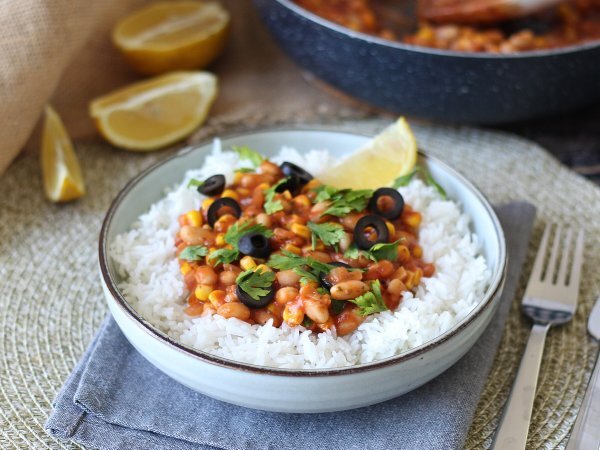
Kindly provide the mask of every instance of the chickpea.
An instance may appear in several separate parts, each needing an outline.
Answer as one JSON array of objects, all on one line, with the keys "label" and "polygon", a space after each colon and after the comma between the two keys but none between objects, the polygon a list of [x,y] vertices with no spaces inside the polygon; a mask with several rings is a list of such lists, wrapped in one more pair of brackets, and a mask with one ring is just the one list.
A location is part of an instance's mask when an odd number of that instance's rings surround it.
[{"label": "chickpea", "polygon": [[369,291],[369,288],[367,284],[361,281],[355,280],[351,280],[349,281],[344,281],[333,286],[330,291],[332,299],[341,300],[346,300],[353,299]]},{"label": "chickpea", "polygon": [[180,229],[179,236],[185,244],[190,245],[213,245],[215,241],[215,234],[210,230],[205,229],[201,227],[189,226],[185,226]]},{"label": "chickpea", "polygon": [[218,281],[218,277],[215,271],[212,267],[205,265],[198,267],[195,271],[195,277],[198,284],[205,285],[209,285],[214,286]]},{"label": "chickpea", "polygon": [[296,299],[299,293],[298,289],[294,287],[284,287],[276,291],[275,297],[275,301],[280,305],[284,305]]},{"label": "chickpea", "polygon": [[218,314],[226,318],[236,318],[240,320],[245,321],[250,318],[250,309],[245,305],[241,303],[235,302],[233,303],[225,303],[217,308],[217,314]]},{"label": "chickpea", "polygon": [[284,287],[293,286],[297,286],[301,277],[296,273],[292,270],[283,270],[276,273],[276,279],[280,286]]},{"label": "chickpea", "polygon": [[328,307],[319,301],[310,298],[303,300],[303,304],[306,315],[316,323],[326,323],[329,319],[329,314]]}]

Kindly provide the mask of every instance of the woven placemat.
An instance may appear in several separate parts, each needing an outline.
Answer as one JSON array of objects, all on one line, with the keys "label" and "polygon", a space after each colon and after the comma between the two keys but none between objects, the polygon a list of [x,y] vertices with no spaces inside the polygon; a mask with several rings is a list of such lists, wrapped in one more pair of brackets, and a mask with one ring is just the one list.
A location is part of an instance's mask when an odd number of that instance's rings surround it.
[{"label": "woven placemat", "polygon": [[[97,274],[97,236],[103,216],[113,198],[124,183],[143,168],[165,156],[166,152],[144,155],[121,152],[98,142],[77,145],[88,185],[88,195],[80,201],[65,205],[51,205],[43,199],[37,159],[30,156],[20,158],[0,181],[0,418],[0,448],[71,448],[75,446],[54,440],[42,431],[53,398],[89,342],[107,311]],[[538,218],[528,260],[528,273],[545,221],[558,221],[584,228],[588,234],[579,309],[572,323],[550,331],[547,344],[529,442],[531,448],[560,448],[564,446],[585,388],[598,347],[586,334],[586,320],[595,297],[600,291],[600,189],[562,166],[535,144],[509,135],[464,128],[448,128],[414,125],[421,146],[454,166],[474,181],[494,203],[522,198],[538,206]],[[488,448],[527,337],[528,325],[519,312],[519,303],[514,302],[504,337],[466,445],[469,449]],[[339,129],[373,133],[387,124],[380,121],[339,124]],[[524,274],[520,294],[526,281]]]}]

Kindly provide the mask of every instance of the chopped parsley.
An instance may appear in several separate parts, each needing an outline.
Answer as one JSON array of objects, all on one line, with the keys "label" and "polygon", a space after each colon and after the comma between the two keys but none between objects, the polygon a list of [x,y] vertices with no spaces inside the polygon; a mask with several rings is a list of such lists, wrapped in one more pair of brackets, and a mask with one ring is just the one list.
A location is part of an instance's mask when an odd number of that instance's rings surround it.
[{"label": "chopped parsley", "polygon": [[417,165],[412,171],[406,174],[395,179],[392,185],[392,187],[396,188],[408,185],[413,178],[418,174],[422,176],[426,184],[435,188],[442,198],[445,199],[448,197],[445,191],[435,180],[431,175],[427,169],[422,166]]},{"label": "chopped parsley", "polygon": [[368,251],[359,249],[354,243],[348,248],[344,254],[344,258],[355,259],[359,259],[360,257],[364,257],[373,261],[387,260],[394,261],[398,259],[398,248],[400,240],[392,243],[378,243],[373,245]]},{"label": "chopped parsley", "polygon": [[372,260],[375,261],[375,260],[374,256],[367,251],[359,249],[354,243],[345,251],[344,256],[345,258],[354,259],[359,259],[361,256]]},{"label": "chopped parsley", "polygon": [[249,233],[260,233],[269,238],[273,235],[272,231],[263,225],[259,224],[252,224],[248,222],[240,224],[238,221],[229,228],[224,237],[224,240],[233,248],[222,248],[210,254],[209,259],[216,260],[216,263],[229,264],[239,258],[239,253],[238,244],[241,237]]},{"label": "chopped parsley", "polygon": [[310,257],[303,257],[288,251],[284,250],[279,254],[272,254],[267,264],[270,267],[279,270],[292,270],[296,273],[301,276],[300,283],[305,284],[312,282],[318,282],[320,274],[327,274],[331,270],[332,266],[328,264],[320,262]]},{"label": "chopped parsley", "polygon": [[189,246],[184,249],[179,255],[179,259],[191,261],[196,261],[201,259],[208,254],[208,248],[201,245],[196,245],[194,246]]},{"label": "chopped parsley", "polygon": [[330,223],[317,224],[309,221],[307,225],[312,234],[311,238],[313,251],[316,248],[317,239],[321,240],[325,245],[332,246],[336,246],[345,236],[345,234],[343,226],[339,224],[330,222]]},{"label": "chopped parsley", "polygon": [[234,172],[241,173],[251,173],[255,172],[255,170],[251,168],[239,168],[234,170],[236,171]]},{"label": "chopped parsley", "polygon": [[274,185],[264,191],[265,195],[265,200],[264,207],[266,214],[272,214],[283,209],[283,205],[281,201],[275,199],[276,190],[279,186],[287,181],[287,178],[283,178],[278,182]]},{"label": "chopped parsley", "polygon": [[238,154],[240,159],[249,161],[255,168],[259,166],[265,159],[261,154],[254,150],[246,146],[232,146],[233,151]]},{"label": "chopped parsley", "polygon": [[187,186],[188,188],[195,187],[199,187],[203,185],[205,181],[201,181],[193,178],[188,182]]},{"label": "chopped parsley", "polygon": [[361,316],[365,316],[384,311],[388,309],[383,299],[381,292],[381,286],[379,280],[376,280],[370,283],[371,291],[364,294],[349,301],[355,304],[360,308],[358,312]]},{"label": "chopped parsley", "polygon": [[272,285],[275,279],[275,273],[270,271],[256,270],[251,269],[241,273],[236,279],[237,286],[255,300],[259,300],[269,294]]},{"label": "chopped parsley", "polygon": [[330,202],[328,209],[323,212],[323,215],[331,215],[340,217],[348,214],[353,211],[361,211],[365,209],[371,196],[373,195],[373,190],[367,189],[359,190],[343,189],[339,190],[327,185],[321,185],[314,189],[317,194],[315,202],[328,201]]}]

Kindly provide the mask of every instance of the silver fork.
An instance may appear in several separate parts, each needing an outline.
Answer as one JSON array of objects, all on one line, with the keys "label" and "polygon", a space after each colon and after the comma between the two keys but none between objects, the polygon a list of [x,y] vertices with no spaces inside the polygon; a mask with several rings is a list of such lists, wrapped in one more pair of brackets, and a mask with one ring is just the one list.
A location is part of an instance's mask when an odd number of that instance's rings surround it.
[{"label": "silver fork", "polygon": [[[562,227],[557,226],[547,265],[546,258],[552,225],[548,225],[545,229],[523,300],[522,307],[524,314],[533,320],[533,325],[523,357],[500,424],[494,438],[492,448],[496,450],[512,450],[525,449],[535,396],[538,375],[543,352],[545,339],[550,326],[563,324],[570,321],[576,309],[577,303],[583,257],[583,230],[578,233],[571,265],[569,263],[574,230],[568,230],[566,237],[562,238]],[[561,240],[563,249],[559,267],[557,265]]]}]

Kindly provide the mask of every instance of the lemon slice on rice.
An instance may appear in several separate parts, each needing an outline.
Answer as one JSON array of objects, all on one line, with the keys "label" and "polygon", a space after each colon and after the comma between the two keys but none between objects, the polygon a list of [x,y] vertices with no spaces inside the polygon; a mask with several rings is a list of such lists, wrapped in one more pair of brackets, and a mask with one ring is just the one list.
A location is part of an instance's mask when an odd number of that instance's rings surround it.
[{"label": "lemon slice on rice", "polygon": [[366,189],[373,189],[391,184],[394,179],[408,173],[415,167],[417,160],[417,147],[416,140],[406,120],[401,116],[397,121],[388,127],[363,147],[350,155],[328,171],[319,175],[319,179],[324,183],[337,188]]},{"label": "lemon slice on rice", "polygon": [[96,99],[90,103],[90,113],[99,131],[109,142],[118,147],[136,151],[148,151],[164,147],[184,138],[203,123],[217,94],[217,77],[208,72],[194,71],[192,72],[176,72],[132,84]]},{"label": "lemon slice on rice", "polygon": [[80,166],[71,141],[58,114],[48,105],[45,110],[45,117],[41,145],[40,161],[42,170],[44,190],[48,199],[54,202],[64,202],[76,199],[85,195],[85,186]]}]

